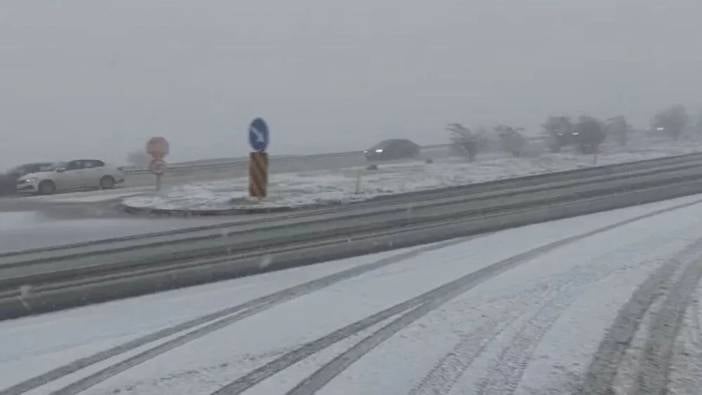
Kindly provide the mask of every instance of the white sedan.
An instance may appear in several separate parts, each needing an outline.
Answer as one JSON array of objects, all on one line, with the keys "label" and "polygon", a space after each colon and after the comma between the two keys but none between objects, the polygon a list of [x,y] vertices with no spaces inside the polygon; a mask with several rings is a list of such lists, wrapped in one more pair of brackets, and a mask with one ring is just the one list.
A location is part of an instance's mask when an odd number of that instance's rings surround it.
[{"label": "white sedan", "polygon": [[124,182],[125,178],[122,169],[107,165],[103,161],[91,159],[82,159],[57,163],[51,166],[45,171],[23,175],[17,182],[17,191],[23,193],[30,193],[51,194],[58,191],[98,188],[111,189],[117,184]]}]

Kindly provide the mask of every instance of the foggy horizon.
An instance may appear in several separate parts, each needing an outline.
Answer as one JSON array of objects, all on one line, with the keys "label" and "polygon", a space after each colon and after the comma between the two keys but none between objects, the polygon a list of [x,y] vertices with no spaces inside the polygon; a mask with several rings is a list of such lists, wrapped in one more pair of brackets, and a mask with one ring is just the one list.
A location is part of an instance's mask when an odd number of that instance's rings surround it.
[{"label": "foggy horizon", "polygon": [[321,0],[235,4],[225,1],[72,1],[34,2],[7,0],[0,7],[0,169],[31,161],[94,158],[123,164],[129,151],[143,150],[146,139],[160,134],[171,142],[169,161],[241,156],[249,152],[245,129],[254,117],[264,117],[271,129],[270,155],[315,153],[361,149],[387,138],[407,137],[421,144],[448,143],[447,123],[460,122],[472,127],[505,124],[526,128],[529,135],[541,134],[540,126],[549,115],[592,115],[603,119],[622,114],[637,128],[647,127],[654,113],[673,104],[684,104],[694,120],[702,107],[700,94],[702,58],[695,41],[702,31],[698,21],[702,3],[692,0],[665,3],[651,0],[525,1],[478,1],[360,0],[340,6]]}]

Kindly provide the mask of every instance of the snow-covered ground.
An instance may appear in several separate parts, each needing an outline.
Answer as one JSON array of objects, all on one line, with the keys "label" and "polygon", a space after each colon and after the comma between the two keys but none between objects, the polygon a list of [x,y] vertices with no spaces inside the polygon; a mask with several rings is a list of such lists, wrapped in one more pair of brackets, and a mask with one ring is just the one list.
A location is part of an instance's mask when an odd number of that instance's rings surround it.
[{"label": "snow-covered ground", "polygon": [[[296,207],[335,203],[346,203],[365,200],[378,196],[461,185],[594,166],[596,159],[592,156],[565,152],[556,154],[544,153],[532,157],[515,158],[503,155],[484,155],[472,164],[461,158],[434,158],[434,162],[414,161],[398,163],[381,163],[378,170],[368,170],[362,167],[325,171],[314,171],[295,173],[277,173],[272,167],[269,183],[269,197],[260,202],[248,201],[248,180],[244,178],[193,183],[170,187],[158,194],[148,193],[123,199],[123,203],[129,206],[148,209],[185,210],[208,210],[246,208]],[[691,141],[674,142],[663,140],[637,142],[628,147],[605,146],[602,153],[596,157],[597,165],[621,163],[700,151],[699,142]]]},{"label": "snow-covered ground", "polygon": [[111,190],[95,190],[79,192],[61,193],[53,195],[22,196],[22,200],[51,203],[93,203],[113,200],[154,190],[154,186],[148,187],[132,187],[126,188],[119,186]]},{"label": "snow-covered ground", "polygon": [[[108,394],[208,394],[234,383],[230,393],[263,394],[295,393],[352,394],[450,394],[475,393],[560,394],[576,392],[582,387],[594,356],[609,354],[599,348],[610,335],[626,332],[628,323],[643,323],[627,330],[643,343],[674,341],[669,386],[679,393],[694,393],[699,387],[700,357],[699,290],[689,273],[697,273],[702,249],[702,203],[681,207],[702,197],[691,197],[497,232],[493,234],[333,262],[0,323],[0,390],[81,358],[174,325],[298,285],[297,291],[254,302],[238,312],[231,310],[123,351],[96,363],[34,388],[32,393],[46,393],[66,387],[67,393]],[[637,356],[649,349],[634,347],[625,351],[612,382],[618,394],[628,392],[638,376],[649,371]],[[656,316],[673,313],[663,308],[683,289],[693,290],[675,306],[684,315],[679,330],[668,338],[654,338]],[[653,296],[648,310],[636,311],[649,294]],[[313,282],[335,273],[336,278]]]}]

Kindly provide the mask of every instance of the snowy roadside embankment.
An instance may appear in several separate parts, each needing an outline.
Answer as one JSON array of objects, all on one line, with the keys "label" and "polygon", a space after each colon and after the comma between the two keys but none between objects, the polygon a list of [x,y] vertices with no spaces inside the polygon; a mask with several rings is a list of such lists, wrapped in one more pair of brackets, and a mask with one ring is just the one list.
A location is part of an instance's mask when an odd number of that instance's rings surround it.
[{"label": "snowy roadside embankment", "polygon": [[689,153],[698,152],[698,142],[681,141],[642,144],[637,147],[604,147],[603,152],[596,157],[569,152],[520,158],[502,157],[483,159],[470,163],[461,158],[435,158],[433,163],[418,161],[395,163],[381,163],[376,171],[359,167],[337,170],[276,174],[275,162],[272,161],[268,198],[260,202],[248,201],[248,180],[244,178],[194,183],[171,187],[159,193],[134,196],[123,199],[123,204],[128,207],[145,210],[219,210],[297,208],[323,205],[353,203],[381,196],[464,185],[482,182],[604,165],[623,163]]}]

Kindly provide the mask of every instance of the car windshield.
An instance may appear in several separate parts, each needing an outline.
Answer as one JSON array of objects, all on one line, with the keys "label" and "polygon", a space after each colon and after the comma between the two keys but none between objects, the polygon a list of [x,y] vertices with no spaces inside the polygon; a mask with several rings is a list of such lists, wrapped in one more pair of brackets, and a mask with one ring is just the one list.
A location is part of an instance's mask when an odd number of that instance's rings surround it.
[{"label": "car windshield", "polygon": [[370,395],[485,394],[702,394],[702,0],[0,0],[0,173],[0,211],[0,394],[117,394],[121,395],[328,394]]}]

